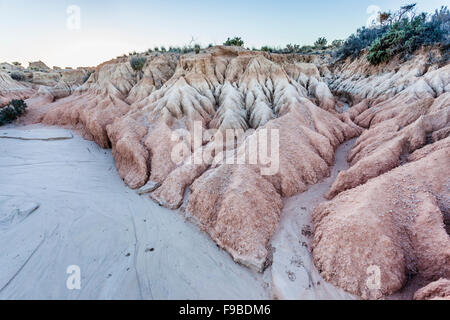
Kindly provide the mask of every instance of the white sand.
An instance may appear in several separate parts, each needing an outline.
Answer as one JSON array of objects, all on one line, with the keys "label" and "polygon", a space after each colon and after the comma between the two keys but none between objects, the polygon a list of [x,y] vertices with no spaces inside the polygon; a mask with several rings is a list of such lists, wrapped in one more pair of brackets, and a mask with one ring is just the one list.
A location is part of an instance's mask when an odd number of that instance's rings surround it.
[{"label": "white sand", "polygon": [[[110,150],[100,149],[96,144],[62,129],[35,126],[24,128],[0,128],[0,299],[205,299],[252,299],[271,298],[262,274],[257,274],[233,262],[229,255],[220,249],[203,233],[177,213],[160,207],[145,196],[140,196],[125,186],[117,173]],[[66,268],[70,265],[78,265],[81,269],[81,290],[68,290],[66,286]]]},{"label": "white sand", "polygon": [[[308,231],[312,231],[311,212],[319,204],[338,173],[348,166],[345,158],[354,141],[347,142],[339,148],[336,154],[336,164],[329,179],[310,188],[307,192],[285,200],[281,223],[272,243],[275,248],[272,267],[263,274],[258,274],[235,263],[227,253],[219,249],[209,237],[189,222],[185,221],[182,214],[158,206],[146,196],[140,196],[125,185],[118,175],[110,150],[105,150],[69,131],[37,125],[17,128],[9,127],[0,129],[0,299],[269,299],[273,297],[284,299],[350,299],[354,297],[326,283],[314,267],[309,250],[311,245]],[[81,269],[81,290],[68,290],[66,285],[68,265],[78,265]]]},{"label": "white sand", "polygon": [[355,299],[355,297],[338,288],[324,281],[313,264],[311,253],[311,246],[313,227],[311,216],[312,212],[319,203],[327,201],[323,196],[327,193],[339,172],[348,168],[346,157],[356,139],[352,139],[341,145],[335,153],[335,164],[331,171],[330,177],[319,183],[310,187],[306,192],[284,200],[284,205],[280,225],[272,241],[272,245],[275,249],[271,271],[273,292],[276,297],[280,299]]}]

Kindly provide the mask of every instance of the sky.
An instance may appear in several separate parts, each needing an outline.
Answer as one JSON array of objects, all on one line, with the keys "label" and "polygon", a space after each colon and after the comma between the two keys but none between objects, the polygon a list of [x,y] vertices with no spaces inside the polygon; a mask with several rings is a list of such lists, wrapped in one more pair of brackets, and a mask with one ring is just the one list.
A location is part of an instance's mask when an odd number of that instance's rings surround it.
[{"label": "sky", "polygon": [[325,36],[329,41],[346,38],[366,23],[374,13],[373,7],[383,11],[394,10],[405,4],[416,2],[420,11],[432,12],[443,5],[450,5],[450,0],[306,0],[278,0],[274,1],[258,0],[228,0],[224,1],[186,0],[99,0],[95,1],[81,0],[0,0],[0,62],[20,61],[26,67],[29,61],[43,60],[49,66],[69,67],[94,66],[120,55],[134,51],[140,52],[156,46],[182,46],[194,41],[205,46],[209,44],[221,44],[229,37],[240,36],[245,42],[246,47],[259,47],[266,45],[283,47],[289,43],[304,45],[311,44],[319,37]]}]

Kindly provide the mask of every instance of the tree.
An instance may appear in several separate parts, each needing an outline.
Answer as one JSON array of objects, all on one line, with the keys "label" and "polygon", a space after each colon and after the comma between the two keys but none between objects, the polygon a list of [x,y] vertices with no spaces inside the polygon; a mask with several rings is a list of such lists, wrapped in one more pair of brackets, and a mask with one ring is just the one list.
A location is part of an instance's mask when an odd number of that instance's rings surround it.
[{"label": "tree", "polygon": [[408,15],[411,15],[411,19],[413,19],[415,16],[416,3],[412,3],[414,4],[409,4],[401,7],[397,14],[397,21],[401,21],[402,19],[407,18]]},{"label": "tree", "polygon": [[344,43],[344,40],[334,40],[331,45],[332,45],[333,48],[337,48],[341,47]]},{"label": "tree", "polygon": [[322,37],[318,38],[314,44],[314,47],[318,49],[322,49],[325,48],[328,42],[326,38],[325,37]]},{"label": "tree", "polygon": [[388,12],[380,12],[378,19],[378,22],[382,25],[391,24],[392,22],[392,13]]},{"label": "tree", "polygon": [[231,39],[229,38],[227,38],[223,45],[226,46],[242,46],[244,45],[244,41],[240,38],[242,37],[235,37]]},{"label": "tree", "polygon": [[0,108],[0,126],[5,124],[10,123],[26,112],[27,105],[26,104],[23,100],[17,100],[13,99],[6,107]]},{"label": "tree", "polygon": [[147,60],[147,58],[140,56],[138,56],[136,57],[131,58],[130,63],[131,66],[134,71],[137,72],[138,76],[138,82],[142,76],[142,70]]}]

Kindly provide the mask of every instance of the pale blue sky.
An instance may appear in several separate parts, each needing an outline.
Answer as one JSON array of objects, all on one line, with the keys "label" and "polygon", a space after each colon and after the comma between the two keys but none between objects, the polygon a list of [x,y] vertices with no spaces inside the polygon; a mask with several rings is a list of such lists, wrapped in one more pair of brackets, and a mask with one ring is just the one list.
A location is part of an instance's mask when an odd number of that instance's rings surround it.
[{"label": "pale blue sky", "polygon": [[[100,0],[96,1],[78,0],[0,0],[0,61],[19,61],[25,64],[29,61],[41,59],[50,66],[92,66],[130,51],[141,51],[158,46],[183,45],[188,43],[193,36],[197,43],[205,44],[220,44],[230,36],[240,36],[244,39],[246,47],[259,47],[263,45],[284,46],[288,43],[311,44],[320,36],[325,36],[328,40],[345,39],[359,27],[365,24],[370,15],[367,11],[368,6],[375,5],[384,11],[397,9],[402,5],[417,1],[419,10],[430,12],[443,5],[449,5],[450,0],[418,0],[414,1],[394,0],[279,0],[275,1],[257,0],[232,0],[220,1],[182,0],[138,1]],[[66,12],[68,5],[77,5],[81,10],[81,28],[77,30],[68,30],[67,25],[68,14]]]}]

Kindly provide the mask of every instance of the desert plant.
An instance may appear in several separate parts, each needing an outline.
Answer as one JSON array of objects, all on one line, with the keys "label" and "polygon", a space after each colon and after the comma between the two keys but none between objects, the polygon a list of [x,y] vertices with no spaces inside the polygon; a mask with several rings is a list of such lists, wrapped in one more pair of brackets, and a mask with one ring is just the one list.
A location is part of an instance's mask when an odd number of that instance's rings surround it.
[{"label": "desert plant", "polygon": [[17,99],[13,99],[12,101],[11,99],[10,106],[11,104],[19,116],[25,113],[27,107],[26,103],[22,100]]},{"label": "desert plant", "polygon": [[26,76],[23,72],[19,71],[15,71],[10,74],[10,76],[11,78],[17,81],[24,81],[26,80]]},{"label": "desert plant", "polygon": [[236,37],[232,38],[227,38],[223,45],[226,46],[244,46],[244,41],[240,38],[242,37]]},{"label": "desert plant", "polygon": [[194,50],[196,54],[199,54],[201,49],[201,46],[199,44],[195,44],[194,46]]},{"label": "desert plant", "polygon": [[136,71],[142,71],[143,68],[147,60],[145,57],[139,56],[138,57],[134,57],[130,59],[130,64],[133,70]]},{"label": "desert plant", "polygon": [[300,52],[301,47],[299,46],[301,45],[293,44],[287,44],[285,48],[281,51],[284,53],[296,53]]},{"label": "desert plant", "polygon": [[312,46],[304,45],[306,46],[302,46],[299,50],[299,53],[305,54],[306,53],[310,53],[312,52],[314,48]]},{"label": "desert plant", "polygon": [[388,12],[380,12],[378,18],[378,24],[379,22],[381,26],[382,25],[391,24],[392,23],[392,19],[393,17],[392,13]]},{"label": "desert plant", "polygon": [[339,48],[344,44],[344,40],[334,40],[331,44],[332,47],[335,48]]},{"label": "desert plant", "polygon": [[370,46],[376,39],[380,37],[384,34],[389,30],[389,26],[376,26],[378,27],[369,28],[363,27],[358,29],[356,33],[351,35],[335,53],[338,60],[345,59],[350,56],[354,57],[358,56],[361,52],[363,50]]},{"label": "desert plant", "polygon": [[2,108],[0,108],[0,126],[5,124],[10,123],[26,112],[27,105],[26,104],[23,100],[18,100],[14,99],[6,106]]},{"label": "desert plant", "polygon": [[21,63],[16,61],[11,63],[16,66],[21,66]]},{"label": "desert plant", "polygon": [[314,46],[317,49],[322,49],[326,47],[328,42],[326,38],[325,37],[321,37],[319,38],[315,41]]},{"label": "desert plant", "polygon": [[401,8],[400,12],[394,15],[401,18],[392,24],[387,32],[373,42],[370,47],[367,58],[370,63],[376,65],[384,62],[388,62],[392,57],[398,54],[410,54],[423,45],[428,45],[440,43],[445,45],[449,42],[450,14],[447,7],[442,7],[438,12],[438,10],[430,17],[425,13],[416,14],[411,12],[415,6],[410,5]]},{"label": "desert plant", "polygon": [[274,50],[272,47],[268,46],[262,46],[260,50],[264,52],[268,52],[272,53]]}]

